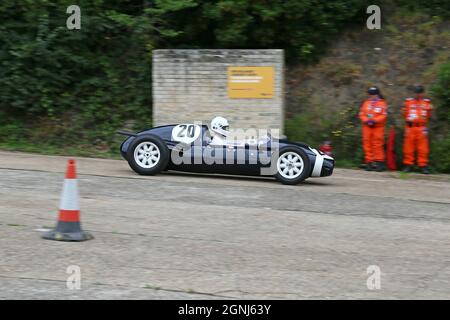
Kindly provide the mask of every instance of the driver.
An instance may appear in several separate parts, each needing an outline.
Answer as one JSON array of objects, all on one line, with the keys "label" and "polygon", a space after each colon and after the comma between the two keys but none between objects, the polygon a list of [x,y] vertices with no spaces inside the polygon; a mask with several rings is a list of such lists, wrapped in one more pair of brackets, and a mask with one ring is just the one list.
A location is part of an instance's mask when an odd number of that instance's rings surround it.
[{"label": "driver", "polygon": [[230,134],[229,129],[229,125],[227,119],[223,117],[219,116],[214,118],[211,122],[211,126],[210,128],[212,139],[210,144],[215,145],[225,145],[226,143],[225,141],[227,136]]}]

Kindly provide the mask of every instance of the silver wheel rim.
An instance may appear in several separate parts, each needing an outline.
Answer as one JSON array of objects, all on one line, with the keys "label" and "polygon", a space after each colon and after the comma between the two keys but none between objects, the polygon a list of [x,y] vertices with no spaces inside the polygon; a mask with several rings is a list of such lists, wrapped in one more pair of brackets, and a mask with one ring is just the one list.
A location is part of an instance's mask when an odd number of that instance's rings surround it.
[{"label": "silver wheel rim", "polygon": [[286,152],[281,155],[278,159],[277,164],[277,170],[279,174],[283,177],[287,179],[294,179],[300,176],[304,169],[304,162],[302,158],[297,153],[293,152]]},{"label": "silver wheel rim", "polygon": [[147,169],[154,167],[158,163],[160,159],[160,151],[158,147],[154,143],[150,142],[142,142],[135,148],[134,153],[134,159],[137,164],[141,167]]}]

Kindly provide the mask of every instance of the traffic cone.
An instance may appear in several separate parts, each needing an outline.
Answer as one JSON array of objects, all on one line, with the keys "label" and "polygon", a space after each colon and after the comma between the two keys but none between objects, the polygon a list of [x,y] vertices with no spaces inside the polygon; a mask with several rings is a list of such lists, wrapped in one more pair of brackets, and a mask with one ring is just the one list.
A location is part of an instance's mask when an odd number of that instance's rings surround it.
[{"label": "traffic cone", "polygon": [[82,231],[80,223],[80,214],[78,197],[78,190],[76,172],[75,160],[71,159],[68,162],[62,195],[60,204],[57,224],[55,229],[46,232],[41,236],[45,239],[63,241],[84,241],[94,238],[89,232]]}]

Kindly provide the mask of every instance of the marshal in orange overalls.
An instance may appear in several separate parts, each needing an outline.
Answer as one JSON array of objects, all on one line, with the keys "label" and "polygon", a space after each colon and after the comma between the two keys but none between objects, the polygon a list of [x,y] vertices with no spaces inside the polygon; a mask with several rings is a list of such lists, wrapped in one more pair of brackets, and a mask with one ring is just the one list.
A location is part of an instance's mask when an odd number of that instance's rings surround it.
[{"label": "marshal in orange overalls", "polygon": [[363,125],[362,132],[362,137],[365,163],[368,164],[375,162],[384,162],[385,158],[384,145],[384,130],[387,117],[387,104],[382,98],[373,98],[371,97],[363,102],[360,109],[359,117]]},{"label": "marshal in orange overalls", "polygon": [[417,150],[417,163],[419,167],[426,167],[428,164],[429,148],[427,124],[431,116],[432,105],[430,99],[419,97],[414,98],[409,98],[405,100],[403,111],[403,116],[406,122],[404,135],[403,156],[403,164],[406,166],[410,166],[414,164],[415,160],[415,153]]}]

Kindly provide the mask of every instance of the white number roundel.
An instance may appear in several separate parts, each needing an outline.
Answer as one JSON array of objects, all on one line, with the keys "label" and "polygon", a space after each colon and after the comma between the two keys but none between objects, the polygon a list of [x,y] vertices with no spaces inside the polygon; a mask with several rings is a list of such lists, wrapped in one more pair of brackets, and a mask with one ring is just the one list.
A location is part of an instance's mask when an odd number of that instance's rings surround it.
[{"label": "white number roundel", "polygon": [[201,128],[199,125],[191,124],[180,124],[176,126],[175,126],[172,131],[172,140],[185,143],[190,144],[196,140],[200,136],[201,132]]}]

